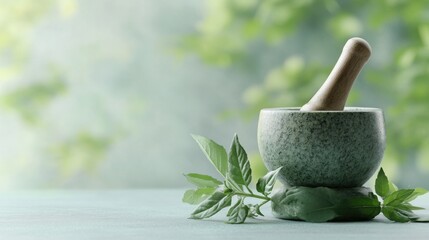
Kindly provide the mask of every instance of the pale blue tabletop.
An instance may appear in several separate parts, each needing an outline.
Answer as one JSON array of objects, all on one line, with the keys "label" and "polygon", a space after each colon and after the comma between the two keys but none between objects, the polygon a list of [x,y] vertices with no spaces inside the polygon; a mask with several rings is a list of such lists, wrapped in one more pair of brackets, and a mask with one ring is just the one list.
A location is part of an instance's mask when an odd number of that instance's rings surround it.
[{"label": "pale blue tabletop", "polygon": [[[101,191],[89,190],[85,191],[29,191],[0,193],[0,239],[41,239],[45,240],[52,239],[144,239],[262,239],[315,239],[319,240],[328,239],[396,239],[400,240],[413,239],[429,239],[429,223],[392,223],[380,216],[369,222],[339,223],[311,223],[281,220],[273,218],[268,207],[262,210],[267,216],[241,225],[230,225],[224,223],[224,213],[209,220],[200,221],[187,219],[194,206],[181,203],[181,196],[184,190],[123,190]],[[420,198],[417,204],[429,208],[429,196]],[[422,212],[427,214],[426,210]]]}]

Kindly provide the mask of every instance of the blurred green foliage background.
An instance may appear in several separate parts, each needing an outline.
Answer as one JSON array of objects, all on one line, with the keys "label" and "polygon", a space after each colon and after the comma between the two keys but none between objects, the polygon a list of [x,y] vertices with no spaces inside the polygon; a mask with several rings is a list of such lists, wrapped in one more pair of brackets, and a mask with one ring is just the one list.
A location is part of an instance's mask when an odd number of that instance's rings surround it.
[{"label": "blurred green foliage background", "polygon": [[238,112],[242,118],[255,118],[262,107],[300,106],[305,104],[326,78],[340,53],[342,47],[349,37],[361,36],[373,44],[374,55],[353,89],[347,105],[380,107],[385,109],[388,139],[386,156],[384,162],[391,173],[395,171],[400,175],[404,165],[412,165],[423,175],[429,171],[429,71],[427,67],[429,62],[429,1],[416,1],[386,0],[369,2],[360,0],[341,1],[331,0],[293,0],[289,1],[279,0],[260,1],[256,0],[209,0],[207,16],[200,23],[195,33],[185,38],[182,43],[184,52],[196,54],[209,65],[239,69],[252,77],[264,79],[262,83],[251,86],[244,90],[242,97],[247,107]]},{"label": "blurred green foliage background", "polygon": [[105,1],[53,0],[0,0],[0,143],[0,188],[92,188],[172,187],[185,186],[181,172],[199,172],[214,173],[190,137],[190,133],[202,134],[228,146],[234,132],[238,133],[251,158],[256,175],[261,175],[265,170],[257,152],[256,139],[256,123],[260,108],[303,105],[325,80],[348,38],[358,36],[366,38],[373,48],[373,56],[355,84],[348,102],[348,106],[367,106],[384,108],[388,140],[383,166],[403,186],[429,187],[429,68],[429,2],[397,0],[366,1],[360,0],[339,1],[331,0],[193,0],[161,1],[151,0]]}]

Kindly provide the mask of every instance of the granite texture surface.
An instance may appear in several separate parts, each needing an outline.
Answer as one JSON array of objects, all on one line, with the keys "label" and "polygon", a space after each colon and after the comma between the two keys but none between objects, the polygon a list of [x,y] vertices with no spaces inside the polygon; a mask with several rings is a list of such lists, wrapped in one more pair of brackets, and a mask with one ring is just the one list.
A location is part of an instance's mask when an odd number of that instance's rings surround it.
[{"label": "granite texture surface", "polygon": [[261,110],[258,125],[258,144],[262,158],[268,169],[272,170],[282,166],[283,168],[279,175],[279,179],[283,184],[291,186],[300,186],[353,187],[362,186],[375,172],[381,162],[385,147],[385,134],[383,114],[381,110],[373,108],[345,108],[345,111],[319,111],[303,112],[296,108],[274,108]]}]

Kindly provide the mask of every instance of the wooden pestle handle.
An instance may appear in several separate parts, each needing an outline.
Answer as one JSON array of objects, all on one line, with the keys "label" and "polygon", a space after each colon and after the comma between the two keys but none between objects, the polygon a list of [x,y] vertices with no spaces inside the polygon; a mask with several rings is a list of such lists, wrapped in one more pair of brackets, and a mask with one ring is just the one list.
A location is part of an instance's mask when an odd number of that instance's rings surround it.
[{"label": "wooden pestle handle", "polygon": [[371,54],[371,47],[364,39],[358,38],[352,38],[347,41],[337,62],[327,79],[321,87],[311,99],[310,101],[301,108],[301,111],[328,111],[330,110],[343,111],[348,95],[354,81],[369,58]]}]

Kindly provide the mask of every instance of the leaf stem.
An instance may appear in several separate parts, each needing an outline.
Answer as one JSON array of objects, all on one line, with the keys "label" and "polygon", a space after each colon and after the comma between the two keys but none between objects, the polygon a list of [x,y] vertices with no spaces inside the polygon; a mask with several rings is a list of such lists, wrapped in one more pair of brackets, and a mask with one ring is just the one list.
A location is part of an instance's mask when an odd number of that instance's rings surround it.
[{"label": "leaf stem", "polygon": [[265,200],[267,202],[271,200],[271,198],[265,196],[253,194],[250,194],[242,192],[235,192],[232,194],[240,196],[249,197],[257,198]]},{"label": "leaf stem", "polygon": [[271,199],[268,199],[264,201],[260,204],[259,203],[259,207],[260,207],[269,202]]},{"label": "leaf stem", "polygon": [[246,188],[249,192],[249,193],[253,195],[253,193],[251,189],[247,186],[245,186]]}]

